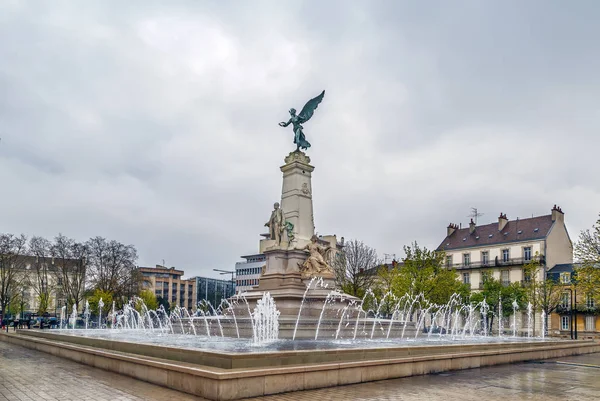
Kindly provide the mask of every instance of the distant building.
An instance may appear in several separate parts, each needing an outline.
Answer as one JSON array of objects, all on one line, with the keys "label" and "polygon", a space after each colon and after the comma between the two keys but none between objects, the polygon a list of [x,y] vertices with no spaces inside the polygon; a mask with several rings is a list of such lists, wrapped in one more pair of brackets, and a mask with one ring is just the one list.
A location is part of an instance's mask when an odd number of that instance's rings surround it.
[{"label": "distant building", "polygon": [[[527,286],[532,280],[539,281],[544,280],[549,269],[561,264],[571,264],[573,260],[573,246],[564,222],[564,214],[560,207],[554,206],[549,215],[521,219],[509,220],[506,214],[499,213],[498,222],[478,226],[472,220],[467,228],[460,228],[455,224],[450,224],[447,228],[447,234],[437,249],[446,253],[445,267],[456,269],[460,280],[464,283],[470,285],[472,291],[482,290],[487,279],[494,278],[506,286],[516,282]],[[541,266],[537,277],[529,277],[523,267],[533,261],[537,254]],[[535,331],[540,332],[542,319],[537,314]],[[518,319],[522,322],[526,321],[525,313]]]},{"label": "distant building", "polygon": [[251,289],[259,284],[259,280],[262,273],[262,270],[266,263],[266,258],[264,254],[257,254],[253,255],[242,256],[245,261],[236,263],[235,267],[236,273],[236,293],[242,293]]},{"label": "distant building", "polygon": [[231,297],[235,294],[235,283],[229,280],[225,280],[203,277],[195,277],[189,280],[195,280],[195,284],[197,289],[196,296],[196,303],[199,303],[205,300],[210,302],[213,307],[217,308],[223,299]]},{"label": "distant building", "polygon": [[509,220],[506,215],[501,213],[496,223],[477,226],[472,220],[467,228],[460,228],[455,224],[450,224],[447,229],[447,235],[437,249],[445,251],[446,257],[445,266],[457,269],[463,282],[470,285],[472,290],[481,290],[487,277],[493,277],[506,285],[515,282],[526,282],[530,280],[523,272],[523,265],[530,263],[538,254],[542,267],[537,280],[544,280],[544,271],[558,264],[573,262],[573,246],[564,223],[564,214],[560,208],[555,205],[549,215],[513,220]]},{"label": "distant building", "polygon": [[196,304],[196,279],[183,279],[184,271],[175,269],[174,267],[168,268],[157,264],[156,267],[137,267],[143,277],[143,288],[154,292],[156,296],[165,299],[172,305],[177,305],[185,308],[189,310]]},{"label": "distant building", "polygon": [[[20,315],[26,316],[37,313],[40,308],[40,301],[39,292],[47,293],[49,297],[45,312],[52,315],[58,315],[62,307],[67,305],[68,296],[64,289],[63,279],[80,281],[81,289],[85,288],[85,270],[81,267],[84,262],[83,260],[22,255],[14,259],[13,264],[15,271],[15,279],[26,284],[16,293],[18,294],[11,306],[19,305],[18,310],[6,310],[7,314]],[[79,310],[84,306],[80,301]]]},{"label": "distant building", "polygon": [[575,285],[574,278],[575,270],[580,264],[568,263],[563,264],[558,264],[547,271],[547,278],[554,280],[562,285],[563,289],[560,303],[556,309],[550,316],[549,334],[566,338],[576,334],[578,339],[600,338],[600,305],[596,304],[593,294],[586,294]]}]

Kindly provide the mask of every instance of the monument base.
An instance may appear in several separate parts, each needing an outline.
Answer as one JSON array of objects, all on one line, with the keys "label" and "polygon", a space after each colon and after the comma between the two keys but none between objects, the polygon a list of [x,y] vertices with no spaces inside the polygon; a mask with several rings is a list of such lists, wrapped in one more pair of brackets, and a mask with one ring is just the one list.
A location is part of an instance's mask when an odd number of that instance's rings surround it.
[{"label": "monument base", "polygon": [[[243,316],[248,314],[248,310],[253,311],[258,300],[262,299],[264,293],[268,292],[273,299],[279,312],[280,330],[280,338],[292,338],[295,333],[295,338],[314,338],[315,330],[319,321],[328,322],[326,330],[331,330],[331,319],[339,320],[339,311],[352,302],[359,302],[358,298],[335,291],[336,289],[334,277],[331,272],[324,272],[323,277],[303,277],[298,267],[303,264],[307,258],[307,252],[295,249],[272,248],[265,251],[266,263],[259,285],[252,289],[230,299],[237,316]],[[243,296],[244,302],[239,301]]]}]

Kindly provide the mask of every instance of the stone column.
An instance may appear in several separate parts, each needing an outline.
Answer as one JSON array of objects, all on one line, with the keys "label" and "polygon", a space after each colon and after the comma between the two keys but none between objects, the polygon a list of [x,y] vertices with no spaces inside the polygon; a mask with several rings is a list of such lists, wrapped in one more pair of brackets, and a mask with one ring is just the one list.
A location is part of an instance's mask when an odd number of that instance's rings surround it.
[{"label": "stone column", "polygon": [[285,164],[279,168],[283,174],[283,179],[281,201],[281,207],[285,214],[285,219],[294,225],[294,229],[295,241],[288,246],[296,249],[303,248],[310,240],[315,231],[313,211],[311,174],[314,168],[310,163],[310,159],[304,152],[294,151],[289,154],[285,159]]}]

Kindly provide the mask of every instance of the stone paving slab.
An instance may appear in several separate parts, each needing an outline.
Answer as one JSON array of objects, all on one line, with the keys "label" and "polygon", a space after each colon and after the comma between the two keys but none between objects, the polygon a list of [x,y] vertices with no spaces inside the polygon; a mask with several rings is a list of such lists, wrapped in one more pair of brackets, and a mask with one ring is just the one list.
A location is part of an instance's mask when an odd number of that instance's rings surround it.
[{"label": "stone paving slab", "polygon": [[0,401],[58,400],[65,401],[71,400],[76,401],[141,401],[145,400],[172,401],[202,400],[204,399],[162,387],[60,358],[44,353],[4,342],[0,342]]},{"label": "stone paving slab", "polygon": [[[596,400],[600,398],[600,353],[561,358],[557,360],[507,365],[391,380],[254,398],[255,401],[362,400],[444,400],[477,401],[508,400]],[[0,341],[0,401],[43,400],[85,400],[110,401],[133,400],[181,401],[203,399],[67,360]]]},{"label": "stone paving slab", "polygon": [[571,400],[600,400],[600,353],[585,355],[561,358],[557,360],[515,364],[440,373],[436,374],[352,385],[346,386],[253,398],[252,401],[313,401],[354,400],[369,401],[392,400],[411,401],[434,400],[487,401],[498,400],[509,401],[532,400],[536,401]]}]

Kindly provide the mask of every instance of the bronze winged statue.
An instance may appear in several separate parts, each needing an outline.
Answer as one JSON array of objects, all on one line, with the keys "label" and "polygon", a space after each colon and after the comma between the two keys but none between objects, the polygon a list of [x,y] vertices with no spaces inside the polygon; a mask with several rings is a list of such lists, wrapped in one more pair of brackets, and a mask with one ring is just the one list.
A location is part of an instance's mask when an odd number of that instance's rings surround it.
[{"label": "bronze winged statue", "polygon": [[286,127],[291,124],[293,125],[294,137],[294,142],[297,146],[296,152],[302,149],[306,150],[312,145],[307,141],[303,132],[303,126],[300,124],[307,122],[312,116],[324,97],[325,91],[323,90],[320,95],[308,101],[297,116],[296,111],[293,107],[289,111],[291,118],[286,122],[280,122],[279,126]]}]

